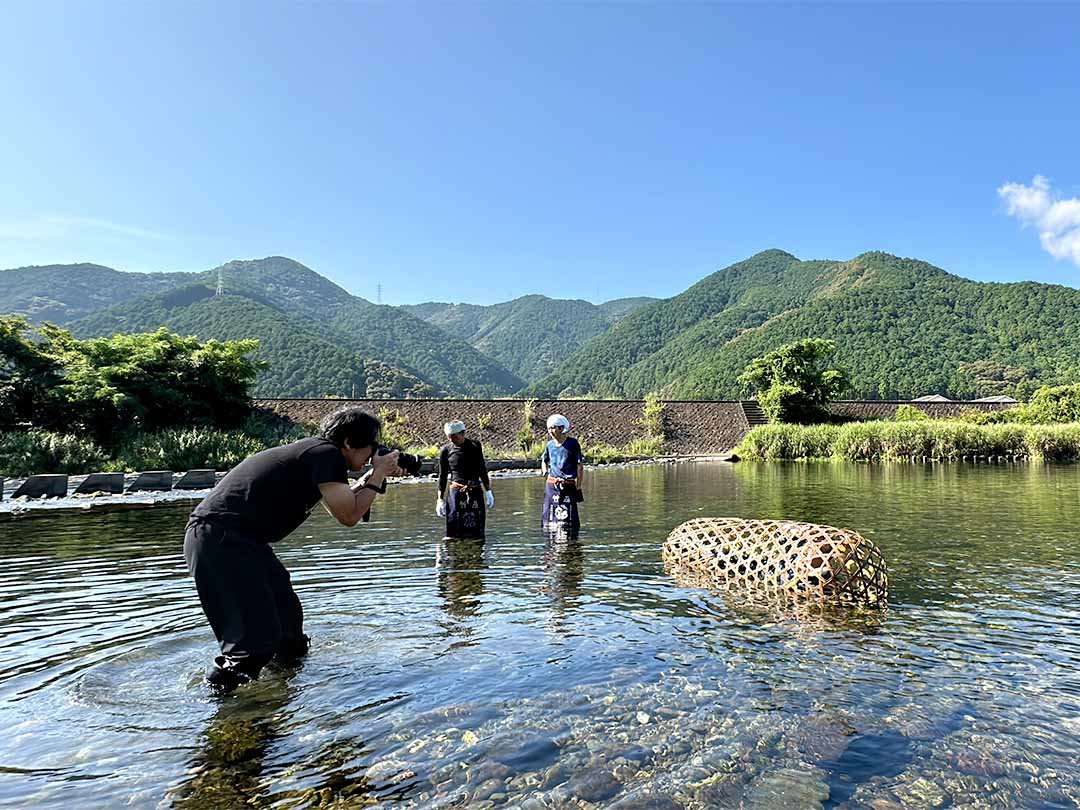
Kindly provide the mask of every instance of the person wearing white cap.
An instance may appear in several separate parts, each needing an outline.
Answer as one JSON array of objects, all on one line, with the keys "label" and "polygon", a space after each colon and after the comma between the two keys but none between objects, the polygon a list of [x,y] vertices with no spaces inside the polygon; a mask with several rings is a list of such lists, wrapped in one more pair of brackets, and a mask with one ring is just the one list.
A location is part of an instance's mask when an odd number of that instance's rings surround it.
[{"label": "person wearing white cap", "polygon": [[494,500],[481,443],[465,436],[466,425],[458,419],[444,424],[444,432],[450,441],[439,452],[439,489],[436,505],[436,514],[446,519],[446,539],[465,538],[484,538],[486,525],[486,510],[494,507]]},{"label": "person wearing white cap", "polygon": [[545,447],[542,459],[542,472],[546,477],[545,495],[541,526],[546,529],[567,530],[576,533],[580,527],[578,504],[584,500],[582,489],[585,457],[578,441],[568,435],[570,428],[570,421],[562,414],[552,414],[547,421],[548,431],[552,438]]}]

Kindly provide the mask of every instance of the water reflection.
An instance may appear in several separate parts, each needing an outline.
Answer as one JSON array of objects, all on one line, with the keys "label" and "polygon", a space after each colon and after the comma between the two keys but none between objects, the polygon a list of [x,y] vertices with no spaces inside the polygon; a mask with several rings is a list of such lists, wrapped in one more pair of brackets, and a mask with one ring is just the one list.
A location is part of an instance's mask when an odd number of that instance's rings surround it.
[{"label": "water reflection", "polygon": [[400,778],[392,785],[373,785],[364,762],[371,752],[362,739],[339,737],[310,751],[303,764],[291,767],[288,774],[282,774],[274,761],[274,748],[288,738],[294,718],[291,706],[297,691],[291,682],[299,669],[282,670],[273,664],[256,684],[217,700],[218,706],[203,732],[199,746],[189,764],[189,778],[169,792],[170,805],[180,810],[217,810],[221,808],[264,806],[272,793],[274,806],[286,807],[339,806],[368,806],[386,798],[403,795],[407,785]]},{"label": "water reflection", "polygon": [[263,791],[264,761],[274,741],[285,734],[280,714],[290,701],[291,691],[286,678],[277,677],[272,669],[258,684],[235,695],[219,699],[217,709],[206,726],[195,755],[189,765],[190,777],[171,794],[172,806],[186,810],[208,810],[221,807],[239,807],[254,804]]},{"label": "water reflection", "polygon": [[435,564],[437,573],[438,592],[444,603],[444,608],[449,621],[445,624],[449,632],[467,635],[471,632],[469,621],[481,611],[484,587],[483,572],[486,567],[485,556],[485,539],[458,538],[441,541],[437,547]]},{"label": "water reflection", "polygon": [[558,633],[564,630],[566,616],[580,603],[582,594],[581,586],[584,575],[584,563],[585,557],[582,544],[577,533],[568,531],[548,534],[541,560],[541,565],[544,572],[544,581],[539,590],[550,598],[551,605],[550,618],[547,626]]}]

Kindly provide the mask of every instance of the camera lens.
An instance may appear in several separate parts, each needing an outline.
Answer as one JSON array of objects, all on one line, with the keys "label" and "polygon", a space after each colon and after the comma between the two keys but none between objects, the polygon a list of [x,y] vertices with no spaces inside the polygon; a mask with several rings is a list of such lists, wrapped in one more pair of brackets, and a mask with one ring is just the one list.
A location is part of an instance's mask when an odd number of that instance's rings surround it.
[{"label": "camera lens", "polygon": [[[417,456],[401,451],[398,456],[397,464],[400,469],[409,475],[415,476],[419,474],[422,464],[422,460]],[[394,450],[385,446],[378,446],[375,450],[375,455],[386,455]]]}]

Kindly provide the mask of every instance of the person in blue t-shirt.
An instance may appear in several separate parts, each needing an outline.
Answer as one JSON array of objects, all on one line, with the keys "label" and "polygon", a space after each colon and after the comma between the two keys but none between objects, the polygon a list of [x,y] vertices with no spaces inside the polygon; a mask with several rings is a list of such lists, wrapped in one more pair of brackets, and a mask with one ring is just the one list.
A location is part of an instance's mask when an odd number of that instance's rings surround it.
[{"label": "person in blue t-shirt", "polygon": [[542,459],[542,472],[546,477],[545,497],[542,518],[542,527],[546,529],[568,529],[576,534],[580,527],[578,504],[583,501],[584,456],[579,442],[568,435],[570,428],[570,421],[562,414],[552,414],[547,421],[548,431],[552,438],[546,445]]}]

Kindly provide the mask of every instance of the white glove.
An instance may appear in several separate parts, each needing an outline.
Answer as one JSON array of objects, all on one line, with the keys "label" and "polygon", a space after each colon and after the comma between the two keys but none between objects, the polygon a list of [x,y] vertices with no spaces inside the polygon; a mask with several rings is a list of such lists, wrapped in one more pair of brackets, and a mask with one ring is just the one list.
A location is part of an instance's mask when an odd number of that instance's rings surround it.
[{"label": "white glove", "polygon": [[493,494],[490,490],[486,490],[486,506],[489,510],[494,507],[495,501]]},{"label": "white glove", "polygon": [[438,497],[436,503],[435,511],[437,516],[441,518],[446,518],[446,505],[444,500],[440,497]]}]

